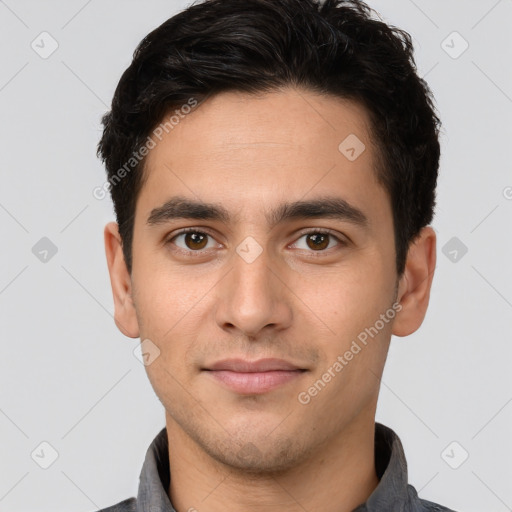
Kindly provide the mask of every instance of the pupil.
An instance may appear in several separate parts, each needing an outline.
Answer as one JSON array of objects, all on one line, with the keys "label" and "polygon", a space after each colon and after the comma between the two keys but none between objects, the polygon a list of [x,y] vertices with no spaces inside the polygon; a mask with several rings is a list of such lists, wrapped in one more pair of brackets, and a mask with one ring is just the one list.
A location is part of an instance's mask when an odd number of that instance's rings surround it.
[{"label": "pupil", "polygon": [[204,248],[205,244],[206,236],[202,234],[198,233],[188,233],[186,236],[186,241],[189,248],[198,249]]},{"label": "pupil", "polygon": [[328,243],[325,242],[328,240],[328,235],[322,234],[311,234],[313,235],[309,235],[309,240],[313,242],[313,246],[310,245],[311,248],[316,249],[322,249],[328,246]]}]

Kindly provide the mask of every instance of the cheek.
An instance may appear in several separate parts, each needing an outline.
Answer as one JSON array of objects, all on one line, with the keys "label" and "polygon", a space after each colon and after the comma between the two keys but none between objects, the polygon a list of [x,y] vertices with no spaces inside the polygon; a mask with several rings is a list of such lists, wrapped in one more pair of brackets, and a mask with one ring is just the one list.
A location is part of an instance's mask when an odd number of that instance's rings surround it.
[{"label": "cheek", "polygon": [[144,264],[139,260],[140,265],[134,271],[134,289],[136,289],[136,303],[137,311],[147,332],[154,335],[163,336],[178,323],[180,331],[189,322],[189,318],[199,307],[205,292],[211,288],[215,282],[212,275],[200,274],[185,267],[172,266],[167,260],[162,262],[155,259]]},{"label": "cheek", "polygon": [[[310,310],[308,317],[314,312],[318,321],[328,327],[330,332],[334,331],[339,336],[355,335],[362,329],[373,323],[390,307],[394,289],[394,280],[392,274],[382,260],[374,257],[371,262],[366,263],[361,261],[354,265],[340,266],[327,272],[323,271],[311,276],[302,276],[294,281],[291,286],[296,294]],[[302,308],[302,302],[297,303]]]},{"label": "cheek", "polygon": [[172,378],[167,374],[168,370],[176,377],[181,374],[180,382],[184,379],[184,370],[187,366],[187,352],[197,350],[196,346],[205,325],[205,293],[212,288],[215,282],[212,275],[195,275],[186,269],[174,268],[171,272],[169,264],[164,264],[149,265],[144,269],[142,265],[136,275],[134,290],[136,290],[136,307],[139,323],[141,340],[149,339],[158,347],[160,354],[154,364],[146,367],[150,381],[163,383],[173,386]]}]

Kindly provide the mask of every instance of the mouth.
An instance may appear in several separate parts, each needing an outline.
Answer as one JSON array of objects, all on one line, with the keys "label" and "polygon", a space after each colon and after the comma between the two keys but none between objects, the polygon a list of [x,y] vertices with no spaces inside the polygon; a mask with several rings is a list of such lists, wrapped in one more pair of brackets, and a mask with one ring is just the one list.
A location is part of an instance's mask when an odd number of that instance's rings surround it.
[{"label": "mouth", "polygon": [[255,361],[249,361],[241,359],[229,359],[217,362],[206,368],[202,369],[206,374],[225,387],[237,393],[247,395],[262,394],[283,386],[288,383],[295,380],[304,374],[307,370],[284,360],[278,359],[262,359]]}]

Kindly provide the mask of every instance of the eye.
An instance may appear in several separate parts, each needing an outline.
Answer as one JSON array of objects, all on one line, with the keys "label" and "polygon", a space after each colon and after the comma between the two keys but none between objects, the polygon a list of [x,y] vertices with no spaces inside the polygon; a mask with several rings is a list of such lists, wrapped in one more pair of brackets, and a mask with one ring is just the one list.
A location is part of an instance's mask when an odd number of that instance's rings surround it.
[{"label": "eye", "polygon": [[172,243],[182,250],[190,252],[197,252],[216,247],[216,244],[212,237],[207,233],[193,229],[186,229],[178,233],[168,240],[168,243]]},{"label": "eye", "polygon": [[345,243],[329,231],[320,230],[303,233],[301,237],[291,247],[297,248],[303,250],[312,250],[315,252],[322,252],[335,246],[340,245],[345,245]]},{"label": "eye", "polygon": [[[186,228],[170,237],[166,243],[174,245],[179,251],[193,255],[194,253],[199,254],[209,249],[220,247],[211,234],[193,228]],[[339,237],[335,235],[329,230],[317,230],[304,231],[298,240],[288,247],[307,251],[320,253],[337,246],[344,246],[348,244]]]}]

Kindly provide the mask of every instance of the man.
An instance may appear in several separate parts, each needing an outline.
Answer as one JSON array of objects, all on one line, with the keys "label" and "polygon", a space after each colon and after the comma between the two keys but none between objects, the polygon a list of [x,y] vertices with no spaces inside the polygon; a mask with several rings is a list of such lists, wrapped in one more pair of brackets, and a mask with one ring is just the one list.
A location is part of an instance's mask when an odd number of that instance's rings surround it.
[{"label": "man", "polygon": [[448,509],[421,499],[408,483],[405,456],[396,433],[375,421],[378,390],[391,336],[407,336],[419,328],[425,315],[436,261],[436,236],[431,226],[439,159],[438,122],[428,87],[416,74],[409,35],[376,19],[365,3],[339,0],[209,0],[196,4],[165,22],[142,41],[117,87],[98,150],[105,163],[117,219],[105,227],[105,245],[115,305],[115,323],[126,336],[140,338],[149,380],[166,410],[166,424],[147,452],[137,498],[127,499],[107,511],[305,511],[314,512],[439,511]]}]

